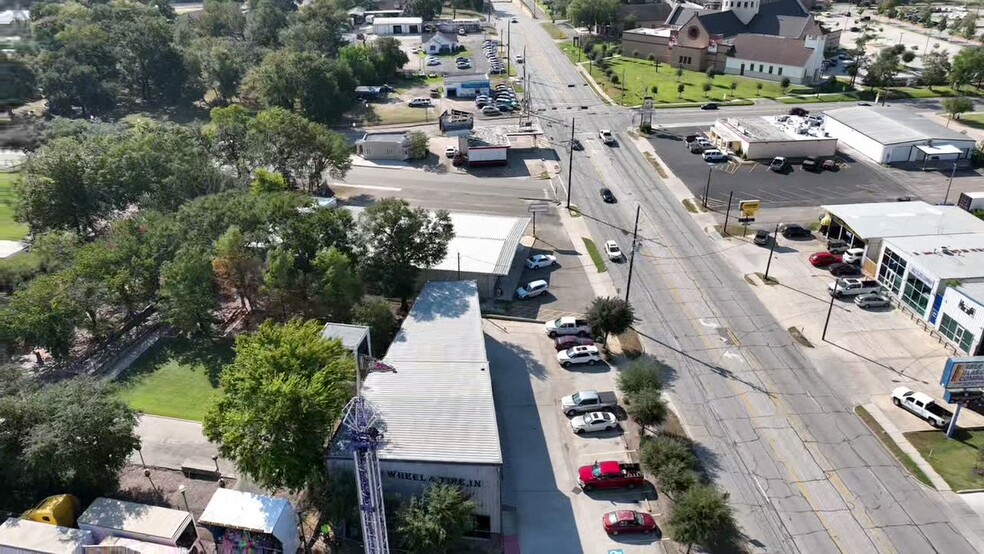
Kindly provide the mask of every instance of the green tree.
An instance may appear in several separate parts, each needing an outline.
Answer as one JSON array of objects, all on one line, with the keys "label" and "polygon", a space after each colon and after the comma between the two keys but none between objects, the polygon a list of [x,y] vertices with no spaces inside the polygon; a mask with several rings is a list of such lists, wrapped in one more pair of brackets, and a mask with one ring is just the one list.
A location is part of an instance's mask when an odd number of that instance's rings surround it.
[{"label": "green tree", "polygon": [[923,73],[921,78],[923,83],[931,87],[945,84],[948,82],[950,74],[952,68],[950,62],[948,52],[944,50],[934,50],[923,55]]},{"label": "green tree", "polygon": [[949,21],[948,17],[944,16],[937,22],[937,28],[941,31],[945,31],[949,26]]},{"label": "green tree", "polygon": [[315,294],[327,311],[328,319],[335,322],[348,322],[352,315],[352,308],[362,297],[362,283],[355,269],[346,255],[334,247],[318,252],[314,262],[314,267],[316,271]]},{"label": "green tree", "polygon": [[902,53],[901,58],[904,63],[908,63],[912,62],[915,58],[915,54],[912,50],[907,50]]},{"label": "green tree", "polygon": [[409,134],[409,151],[411,159],[425,159],[429,154],[429,137],[423,131],[411,131]]},{"label": "green tree", "polygon": [[932,8],[932,4],[924,4],[920,9],[918,13],[918,22],[924,26],[929,27],[932,22],[932,17],[933,13]]},{"label": "green tree", "polygon": [[213,108],[210,112],[210,123],[206,125],[203,132],[208,141],[211,150],[221,163],[235,168],[238,176],[242,178],[249,172],[250,160],[248,133],[252,116],[246,109],[239,105],[234,105],[223,108]]},{"label": "green tree", "polygon": [[979,88],[984,78],[984,47],[978,46],[964,48],[954,56],[952,63],[952,69],[950,73],[950,82],[953,86],[958,88],[975,82]]},{"label": "green tree", "polygon": [[214,90],[221,102],[229,102],[235,97],[250,65],[250,56],[244,44],[238,41],[230,39],[211,39],[195,43],[199,53],[199,64],[202,82],[206,88]]},{"label": "green tree", "polygon": [[685,492],[676,504],[668,524],[670,535],[675,541],[687,545],[688,554],[694,544],[710,548],[723,542],[728,542],[738,534],[738,528],[732,510],[728,502],[728,494],[717,491],[714,487],[706,485],[697,485]]},{"label": "green tree", "polygon": [[284,319],[288,318],[288,307],[293,296],[297,295],[300,284],[300,276],[294,265],[294,259],[290,252],[282,248],[274,248],[268,252],[267,258],[266,269],[263,275],[263,290],[268,295],[279,305]]},{"label": "green tree", "polygon": [[656,474],[660,467],[674,463],[679,463],[685,467],[692,468],[696,467],[697,460],[691,447],[683,440],[669,435],[659,435],[642,441],[640,456],[640,462],[643,468],[649,473]]},{"label": "green tree", "polygon": [[219,280],[235,291],[239,299],[242,308],[251,311],[252,307],[251,297],[256,289],[259,271],[259,263],[247,243],[242,231],[237,226],[232,226],[215,242],[215,256],[213,260],[213,268]]},{"label": "green tree", "polygon": [[787,91],[791,83],[789,78],[787,77],[783,77],[780,82],[780,87],[784,93]]},{"label": "green tree", "polygon": [[154,98],[177,99],[182,92],[187,76],[183,58],[173,43],[172,25],[166,18],[154,13],[138,13],[122,19],[113,25],[112,32],[117,41],[117,54],[123,79],[129,88],[144,100]]},{"label": "green tree", "polygon": [[69,290],[69,282],[62,273],[37,277],[29,285],[18,290],[12,295],[9,302],[0,314],[1,325],[9,336],[22,342],[29,347],[46,349],[55,359],[63,359],[67,357],[73,343],[76,324],[78,320],[78,309]]},{"label": "green tree", "polygon": [[49,44],[44,43],[38,56],[39,82],[51,112],[57,114],[70,114],[74,107],[79,107],[83,114],[101,113],[114,107],[119,93],[119,64],[112,34],[95,25],[82,22],[69,26],[63,26],[60,21],[53,26],[61,28]]},{"label": "green tree", "polygon": [[666,420],[669,411],[659,388],[647,388],[629,395],[627,397],[629,401],[627,407],[627,412],[644,430],[653,428],[663,424]]},{"label": "green tree", "polygon": [[386,198],[368,207],[359,219],[355,241],[359,246],[360,269],[366,283],[372,283],[385,294],[400,297],[402,311],[408,311],[408,299],[415,289],[420,271],[439,263],[447,254],[447,246],[454,234],[453,226],[447,211],[441,210],[433,214],[421,208],[412,208],[404,199]]},{"label": "green tree", "polygon": [[297,110],[309,120],[321,123],[330,123],[339,120],[354,103],[356,81],[351,69],[344,63],[313,52],[300,52],[283,49],[269,52],[259,65],[251,70],[244,79],[240,95],[243,101],[257,107],[277,107]]},{"label": "green tree", "polygon": [[288,190],[289,186],[285,178],[281,174],[268,171],[262,168],[258,168],[254,173],[254,178],[250,186],[251,193],[260,194],[278,192],[283,192]]},{"label": "green tree", "polygon": [[397,327],[397,320],[390,305],[384,298],[377,296],[365,296],[353,307],[353,323],[367,326],[370,330],[372,351],[375,357],[381,358],[385,352]]},{"label": "green tree", "polygon": [[440,0],[409,0],[403,4],[404,13],[408,16],[420,17],[425,21],[432,21],[442,12],[443,2]]},{"label": "green tree", "polygon": [[678,499],[679,495],[687,491],[693,487],[699,482],[699,478],[696,472],[690,467],[680,460],[671,460],[670,462],[657,468],[654,475],[663,493],[672,499]]},{"label": "green tree", "polygon": [[898,73],[901,69],[901,63],[900,56],[897,50],[893,48],[886,48],[881,51],[878,56],[867,68],[867,72],[863,80],[864,84],[880,86],[890,86]]},{"label": "green tree", "polygon": [[203,421],[203,431],[208,439],[217,443],[221,454],[236,463],[237,468],[264,488],[297,491],[321,479],[329,439],[346,403],[352,395],[355,366],[353,358],[337,340],[329,341],[321,338],[322,324],[314,321],[304,322],[295,320],[283,325],[265,322],[253,334],[237,336],[234,361],[223,369],[221,380],[224,395],[209,406]]},{"label": "green tree", "polygon": [[199,32],[206,36],[213,37],[228,37],[241,39],[245,37],[246,18],[242,10],[242,3],[229,0],[204,0],[203,9],[195,24]]},{"label": "green tree", "polygon": [[648,356],[642,356],[632,361],[618,373],[617,380],[619,390],[625,395],[631,395],[649,389],[661,390],[662,386],[662,374],[658,361]]},{"label": "green tree", "polygon": [[567,8],[567,16],[571,23],[580,26],[588,26],[597,31],[599,25],[606,24],[612,24],[616,21],[619,4],[618,0],[571,0]]},{"label": "green tree", "polygon": [[627,331],[636,320],[633,308],[629,302],[617,297],[596,297],[589,306],[585,316],[592,326],[596,334],[600,334],[606,343],[611,334],[619,335]]},{"label": "green tree", "polygon": [[256,47],[265,48],[275,48],[279,46],[278,33],[289,24],[288,13],[284,6],[274,0],[259,0],[251,3],[251,9],[247,16],[245,34],[250,43]]},{"label": "green tree", "polygon": [[347,255],[353,254],[350,235],[355,226],[351,213],[346,210],[322,209],[312,209],[302,213],[294,212],[297,216],[290,217],[279,229],[282,239],[282,245],[295,253],[298,268],[306,273],[312,271],[315,258],[322,249],[334,247]]},{"label": "green tree", "polygon": [[949,115],[947,125],[949,125],[949,121],[955,117],[959,119],[960,114],[973,111],[974,105],[971,99],[964,97],[955,97],[953,98],[946,98],[943,102],[943,108]]},{"label": "green tree", "polygon": [[465,534],[475,528],[472,514],[477,505],[459,487],[443,484],[436,484],[427,488],[422,495],[412,497],[409,502],[398,514],[397,532],[407,552],[411,554],[440,554],[454,551]]},{"label": "green tree", "polygon": [[344,139],[336,133],[329,131],[324,127],[281,108],[271,108],[261,112],[249,123],[246,138],[250,161],[253,167],[268,167],[276,170],[293,185],[300,185],[312,192],[319,189],[326,173],[335,178],[342,178],[351,165],[348,147]]},{"label": "green tree", "polygon": [[0,111],[9,110],[22,105],[28,101],[34,99],[38,93],[35,74],[31,67],[24,59],[0,52]]},{"label": "green tree", "polygon": [[199,334],[207,337],[212,335],[212,327],[215,322],[214,312],[218,309],[216,284],[211,260],[202,250],[195,248],[185,248],[178,251],[174,259],[164,263],[161,273],[160,307],[163,318],[171,326],[183,334],[188,335]]},{"label": "green tree", "polygon": [[702,89],[704,92],[705,97],[707,97],[709,92],[712,88],[712,85],[708,82],[706,82],[702,84]]},{"label": "green tree", "polygon": [[677,85],[678,98],[682,97],[683,94],[685,90],[685,84],[681,83]]}]

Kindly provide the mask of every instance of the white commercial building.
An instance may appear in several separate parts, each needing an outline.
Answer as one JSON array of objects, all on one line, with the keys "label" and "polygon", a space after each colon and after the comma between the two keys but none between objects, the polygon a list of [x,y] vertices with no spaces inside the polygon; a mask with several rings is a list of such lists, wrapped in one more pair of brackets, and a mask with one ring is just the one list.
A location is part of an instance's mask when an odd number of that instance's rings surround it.
[{"label": "white commercial building", "polygon": [[423,23],[422,18],[416,17],[375,17],[372,22],[373,32],[377,35],[398,35],[421,34],[423,30]]},{"label": "white commercial building", "polygon": [[509,273],[516,257],[524,258],[527,247],[520,243],[530,222],[529,218],[523,218],[453,212],[449,214],[454,227],[454,236],[448,245],[446,258],[423,273],[423,280],[429,281],[467,280],[476,282],[480,298],[490,298],[494,296],[497,288],[503,288],[503,281]]},{"label": "white commercial building", "polygon": [[975,140],[954,130],[942,126],[907,109],[899,108],[867,106],[836,109],[826,112],[825,129],[831,136],[875,162],[884,164],[910,162],[926,165],[938,165],[970,157],[975,147]]},{"label": "white commercial building", "polygon": [[863,265],[868,273],[874,273],[883,240],[904,237],[962,235],[984,233],[984,222],[971,214],[955,206],[936,206],[920,201],[834,205],[820,206],[827,214],[820,225],[827,238],[844,240],[852,247],[862,247],[866,250]]},{"label": "white commercial building", "polygon": [[878,262],[877,279],[906,308],[927,321],[958,349],[967,354],[977,355],[981,349],[981,337],[984,326],[984,234],[958,234],[903,237],[884,240]]},{"label": "white commercial building", "polygon": [[[385,494],[418,495],[431,484],[444,483],[460,487],[475,503],[476,534],[485,538],[501,533],[501,497],[502,459],[488,358],[486,352],[477,285],[472,281],[427,282],[382,361],[393,370],[371,372],[362,383],[362,395],[378,410],[383,440],[378,453]],[[343,431],[332,447],[331,466],[352,468],[352,459],[342,448],[346,442]]]},{"label": "white commercial building", "polygon": [[770,159],[776,157],[784,157],[797,158],[811,156],[821,157],[836,155],[837,139],[827,135],[820,126],[803,117],[787,115],[776,117],[772,116],[717,119],[710,131],[711,140],[717,145],[749,159]]}]

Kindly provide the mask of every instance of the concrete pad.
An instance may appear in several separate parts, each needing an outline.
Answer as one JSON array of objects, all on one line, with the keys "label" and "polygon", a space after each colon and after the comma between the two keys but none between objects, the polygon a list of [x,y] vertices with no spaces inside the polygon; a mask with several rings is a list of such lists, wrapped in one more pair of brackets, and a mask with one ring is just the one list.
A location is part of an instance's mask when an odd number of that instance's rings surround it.
[{"label": "concrete pad", "polygon": [[[141,450],[130,455],[130,463],[180,470],[183,462],[188,458],[207,459],[219,454],[217,446],[206,439],[202,433],[202,426],[197,422],[143,414],[139,416],[136,432],[141,442]],[[222,476],[236,477],[238,472],[231,461],[219,457],[218,464]]]},{"label": "concrete pad", "polygon": [[9,257],[25,249],[25,244],[18,241],[4,240],[0,240],[0,259]]}]

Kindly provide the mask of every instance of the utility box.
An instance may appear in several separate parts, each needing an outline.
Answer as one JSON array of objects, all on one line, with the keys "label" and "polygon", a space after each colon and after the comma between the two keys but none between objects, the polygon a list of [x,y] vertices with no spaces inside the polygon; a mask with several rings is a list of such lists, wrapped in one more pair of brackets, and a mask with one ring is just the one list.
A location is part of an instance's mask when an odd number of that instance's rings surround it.
[{"label": "utility box", "polygon": [[958,207],[972,213],[980,210],[984,210],[984,192],[971,192],[967,193],[961,193],[957,202]]}]

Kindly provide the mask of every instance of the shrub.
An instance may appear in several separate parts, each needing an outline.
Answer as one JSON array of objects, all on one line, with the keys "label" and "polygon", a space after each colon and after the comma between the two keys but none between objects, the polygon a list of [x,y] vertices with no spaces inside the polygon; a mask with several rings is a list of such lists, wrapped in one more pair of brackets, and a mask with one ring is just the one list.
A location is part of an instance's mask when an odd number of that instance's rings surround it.
[{"label": "shrub", "polygon": [[610,79],[613,84],[619,84],[619,76],[614,73],[610,75]]},{"label": "shrub", "polygon": [[658,88],[656,85],[652,85],[650,88],[651,92],[654,96],[658,94]]},{"label": "shrub", "polygon": [[652,126],[648,123],[642,123],[639,127],[639,131],[642,133],[647,134],[651,134],[652,132]]},{"label": "shrub", "polygon": [[642,444],[640,455],[640,463],[647,472],[656,475],[660,467],[673,463],[678,463],[688,468],[695,469],[697,460],[690,444],[679,438],[666,435],[660,435],[646,440]]},{"label": "shrub", "polygon": [[627,396],[627,413],[644,429],[658,426],[665,422],[669,411],[667,406],[661,395],[661,391],[657,388],[647,388]]},{"label": "shrub", "polygon": [[645,356],[633,361],[623,370],[617,375],[617,383],[620,391],[626,395],[631,395],[643,390],[651,388],[658,390],[662,388],[662,377],[658,362],[649,356]]}]

